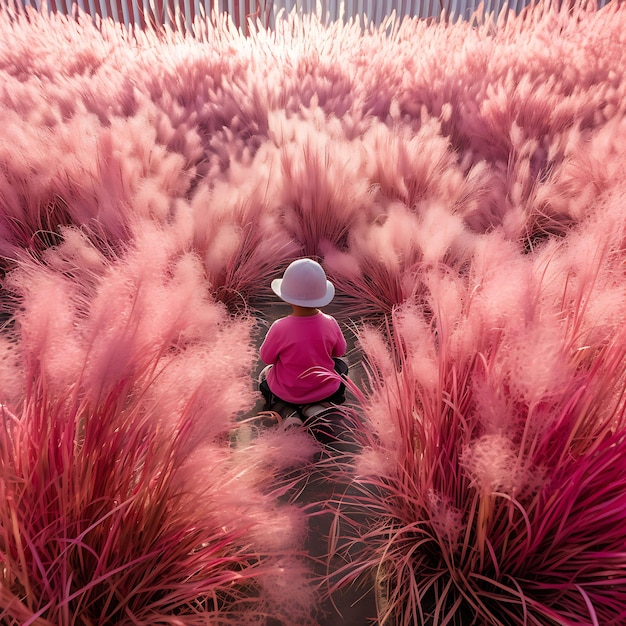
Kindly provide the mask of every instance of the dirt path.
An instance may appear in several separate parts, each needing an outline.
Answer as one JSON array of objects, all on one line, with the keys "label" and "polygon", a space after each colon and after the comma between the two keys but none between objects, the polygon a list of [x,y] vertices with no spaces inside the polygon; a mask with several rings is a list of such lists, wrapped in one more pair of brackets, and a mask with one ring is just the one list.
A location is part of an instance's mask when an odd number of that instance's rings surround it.
[{"label": "dirt path", "polygon": [[[349,588],[333,594],[332,599],[324,603],[318,617],[318,626],[364,626],[377,623],[372,580],[366,586],[358,588]],[[350,484],[338,482],[320,466],[312,470],[307,486],[301,493],[297,501],[300,506],[310,506],[341,493],[350,488]],[[309,533],[306,548],[316,564],[316,574],[323,576],[327,573],[325,564],[315,559],[324,559],[328,550],[327,538],[332,524],[332,514],[326,513],[312,516],[309,523]],[[355,345],[354,336],[350,329],[341,324],[348,346],[347,359],[350,366],[350,379],[359,385],[362,377],[362,371],[358,349]],[[264,327],[259,329],[257,340],[257,350],[264,337],[266,330],[274,320],[289,313],[288,305],[277,303],[263,309],[260,322]],[[254,408],[255,414],[262,409],[263,405],[262,398]],[[264,366],[260,361],[254,373],[257,376]],[[330,314],[334,314],[333,307],[329,306],[323,310]],[[288,623],[282,626],[296,626]]]}]

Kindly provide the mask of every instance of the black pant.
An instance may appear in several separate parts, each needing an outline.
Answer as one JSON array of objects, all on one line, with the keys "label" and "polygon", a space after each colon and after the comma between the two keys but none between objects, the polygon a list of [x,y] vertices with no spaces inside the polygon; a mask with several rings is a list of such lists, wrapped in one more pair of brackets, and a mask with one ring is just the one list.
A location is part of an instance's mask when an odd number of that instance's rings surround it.
[{"label": "black pant", "polygon": [[[286,401],[275,395],[270,389],[264,377],[259,383],[259,388],[266,402],[266,409],[268,409],[276,403],[280,401],[286,404],[293,404]],[[345,401],[345,384],[341,381],[339,388],[334,393],[327,397],[307,404],[314,404],[328,402],[334,404],[343,404]],[[343,379],[347,376],[349,369],[348,365],[345,360],[338,358],[334,358],[335,365],[334,369]]]}]

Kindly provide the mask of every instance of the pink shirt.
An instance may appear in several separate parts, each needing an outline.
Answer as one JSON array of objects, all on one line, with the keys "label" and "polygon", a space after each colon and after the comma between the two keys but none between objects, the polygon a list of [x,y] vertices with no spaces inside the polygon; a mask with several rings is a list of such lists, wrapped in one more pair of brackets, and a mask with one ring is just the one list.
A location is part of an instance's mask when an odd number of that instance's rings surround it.
[{"label": "pink shirt", "polygon": [[[333,358],[344,355],[346,350],[346,342],[337,322],[332,316],[319,312],[315,315],[302,317],[290,316],[276,320],[271,326],[260,348],[260,357],[263,362],[274,365],[267,374],[267,382],[270,389],[276,396],[290,403],[301,404],[318,401],[331,395],[339,388],[340,380],[319,374],[319,367],[331,372],[335,369]],[[311,368],[317,368],[318,373],[310,372]]]}]

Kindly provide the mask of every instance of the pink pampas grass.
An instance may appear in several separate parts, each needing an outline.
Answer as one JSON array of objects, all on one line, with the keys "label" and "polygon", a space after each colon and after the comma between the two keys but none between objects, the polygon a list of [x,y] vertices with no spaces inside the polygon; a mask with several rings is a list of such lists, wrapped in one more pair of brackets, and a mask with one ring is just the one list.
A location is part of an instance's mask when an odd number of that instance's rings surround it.
[{"label": "pink pampas grass", "polygon": [[[340,511],[368,510],[376,514],[359,529],[346,520],[338,526],[354,538],[350,550],[361,550],[359,557],[336,574],[339,585],[357,577],[367,565],[376,570],[382,589],[379,620],[392,623],[466,623],[476,618],[487,624],[618,623],[625,617],[624,601],[612,582],[625,578],[622,461],[624,425],[624,335],[619,321],[604,329],[606,341],[590,345],[585,323],[576,323],[580,301],[552,298],[556,285],[546,282],[528,259],[521,259],[514,274],[509,265],[492,265],[485,268],[476,263],[476,283],[449,300],[466,303],[455,309],[445,302],[451,285],[426,275],[428,309],[408,308],[396,311],[389,341],[392,353],[371,330],[361,337],[369,366],[371,390],[363,405],[372,431],[362,437],[364,450],[354,472],[360,491],[337,502]],[[591,293],[603,272],[591,272],[586,280],[576,283],[581,293]],[[568,286],[567,273],[558,279],[561,289]],[[622,306],[611,297],[604,305]],[[511,289],[509,299],[503,298],[503,287]],[[593,482],[603,475],[605,488]],[[593,262],[597,271],[603,262],[597,257]]]},{"label": "pink pampas grass", "polygon": [[201,258],[214,296],[235,310],[265,302],[272,293],[268,287],[284,260],[297,257],[301,251],[301,246],[290,238],[282,227],[278,210],[271,203],[273,185],[271,181],[272,168],[276,166],[273,151],[260,150],[251,162],[237,166],[233,165],[227,174],[217,178],[211,190],[205,185],[201,185],[190,204],[188,212],[180,211],[180,223],[193,248]]},{"label": "pink pampas grass", "polygon": [[0,343],[4,510],[0,620],[18,622],[120,621],[263,621],[269,614],[290,623],[314,622],[302,549],[305,515],[286,503],[295,474],[316,451],[306,434],[276,431],[229,449],[230,432],[253,407],[254,306],[264,315],[269,282],[295,256],[318,257],[338,289],[337,316],[355,327],[370,375],[355,422],[363,422],[362,451],[345,452],[338,466],[352,483],[336,520],[348,543],[349,565],[329,575],[331,589],[374,570],[381,590],[380,621],[403,623],[620,624],[624,621],[622,519],[624,240],[624,5],[616,2],[599,11],[590,5],[532,6],[523,15],[469,23],[412,19],[366,29],[293,16],[246,38],[220,20],[196,25],[195,37],[171,31],[128,32],[112,23],[2,9],[0,23],[0,248],[3,296],[14,314]]},{"label": "pink pampas grass", "polygon": [[[300,623],[310,623],[313,597],[307,585],[307,569],[298,556],[303,535],[301,513],[275,500],[282,491],[277,471],[285,464],[303,464],[301,448],[296,458],[283,454],[282,464],[240,462],[223,443],[235,420],[252,403],[250,320],[227,320],[225,309],[207,296],[199,259],[172,251],[162,233],[145,230],[122,260],[108,261],[84,238],[68,237],[64,244],[47,252],[48,267],[25,262],[8,277],[21,303],[13,338],[15,348],[4,343],[4,362],[15,357],[23,371],[21,397],[6,386],[17,382],[12,370],[3,367],[2,450],[1,489],[7,505],[0,517],[2,556],[4,564],[1,616],[12,623],[112,623],[170,621],[178,623],[264,623],[268,615]],[[265,590],[288,582],[300,590],[289,604]],[[79,266],[81,258],[90,262],[90,267]],[[254,448],[247,453],[253,462]]]}]

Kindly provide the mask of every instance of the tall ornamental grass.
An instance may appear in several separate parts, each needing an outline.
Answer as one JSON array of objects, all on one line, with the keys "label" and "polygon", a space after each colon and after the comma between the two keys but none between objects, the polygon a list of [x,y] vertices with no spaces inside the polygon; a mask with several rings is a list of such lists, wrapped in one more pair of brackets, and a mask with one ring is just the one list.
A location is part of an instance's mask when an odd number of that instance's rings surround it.
[{"label": "tall ornamental grass", "polygon": [[626,154],[626,5],[545,2],[499,20],[386,22],[381,29],[289,16],[270,31],[255,28],[245,37],[222,20],[196,22],[194,33],[128,31],[111,22],[17,10],[4,3],[0,11],[0,267],[4,327],[0,336],[1,494],[8,505],[0,512],[0,621],[11,623],[304,623],[321,621],[303,552],[307,514],[288,503],[300,474],[317,449],[306,433],[277,430],[231,445],[239,418],[254,417],[256,350],[270,305],[269,282],[299,255],[317,257],[338,289],[334,314],[358,339],[368,374],[354,390],[355,429],[332,462],[351,488],[327,502],[336,514],[329,550],[328,590],[376,578],[381,624],[624,624],[623,410],[624,352],[624,222]]},{"label": "tall ornamental grass", "polygon": [[368,427],[360,438],[363,449],[345,469],[358,486],[334,503],[338,511],[332,545],[351,556],[350,563],[330,573],[331,587],[358,580],[365,572],[374,572],[378,586],[379,618],[383,624],[620,624],[626,616],[626,600],[621,590],[626,576],[624,496],[625,397],[626,348],[622,314],[626,291],[614,254],[621,255],[625,227],[621,199],[617,206],[610,201],[599,219],[569,234],[568,241],[547,243],[534,256],[522,255],[498,234],[487,236],[473,258],[467,278],[434,269],[420,274],[427,295],[395,309],[386,331],[364,326],[359,335],[369,375],[368,390],[361,401]]},{"label": "tall ornamental grass", "polygon": [[258,441],[234,453],[227,443],[236,418],[254,403],[249,373],[253,363],[250,318],[230,319],[224,306],[212,300],[205,289],[200,260],[191,254],[174,254],[159,234],[146,231],[121,260],[109,261],[79,232],[66,231],[64,244],[46,253],[46,265],[23,259],[4,282],[17,300],[14,326],[2,337],[2,407],[0,487],[4,504],[0,513],[0,552],[2,559],[0,616],[6,624],[264,624],[270,618],[296,623],[312,623],[314,597],[302,551],[305,529],[302,513],[277,499],[290,487],[281,478],[284,469],[306,464],[312,446],[302,434]]}]

